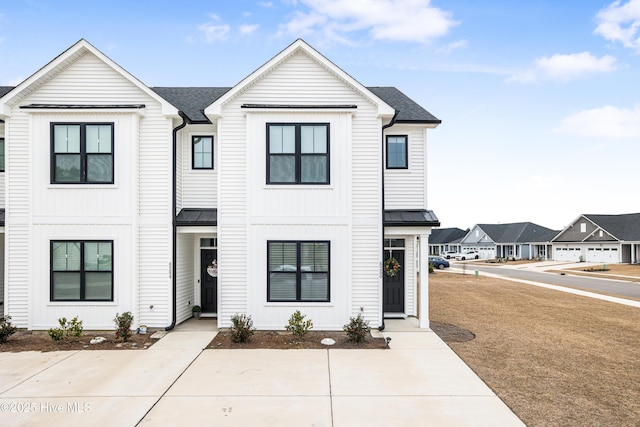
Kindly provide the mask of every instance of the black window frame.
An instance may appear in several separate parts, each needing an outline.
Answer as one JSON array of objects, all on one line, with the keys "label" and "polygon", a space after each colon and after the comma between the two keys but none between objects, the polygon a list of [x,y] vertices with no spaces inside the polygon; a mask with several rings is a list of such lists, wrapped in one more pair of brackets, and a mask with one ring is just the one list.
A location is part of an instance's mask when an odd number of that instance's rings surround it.
[{"label": "black window frame", "polygon": [[[330,176],[330,123],[324,122],[317,123],[315,122],[275,122],[266,124],[266,183],[269,185],[330,185],[331,181]],[[295,127],[295,160],[295,180],[292,182],[283,182],[271,181],[270,176],[270,170],[271,164],[270,160],[271,156],[291,156],[291,153],[270,153],[270,126],[291,126]],[[305,126],[322,126],[326,127],[326,153],[301,153],[301,128]],[[301,163],[304,156],[309,156],[318,157],[322,156],[326,158],[325,170],[326,178],[325,182],[303,182],[301,177],[302,171]]]},{"label": "black window frame", "polygon": [[[114,260],[115,246],[113,240],[77,240],[59,239],[59,240],[50,240],[50,302],[75,302],[79,303],[86,302],[114,302]],[[107,271],[103,270],[99,271],[91,270],[86,270],[84,261],[85,253],[85,243],[109,243],[111,246],[111,270],[109,271],[111,275],[110,299],[86,299],[86,273],[106,273]],[[62,270],[54,271],[54,243],[80,243],[80,270]],[[79,299],[54,299],[54,276],[56,272],[66,272],[76,272],[80,274],[80,295]]]},{"label": "black window frame", "polygon": [[[331,242],[327,240],[267,240],[267,302],[282,303],[331,303]],[[272,243],[296,243],[296,271],[291,273],[296,275],[296,300],[280,300],[271,298],[271,273],[281,273],[281,271],[270,271],[269,264]],[[327,271],[301,271],[301,243],[318,244],[327,244]],[[327,292],[326,299],[320,300],[310,300],[301,298],[302,288],[302,274],[306,273],[325,273],[327,276]]]},{"label": "black window frame", "polygon": [[[50,127],[50,138],[51,142],[50,147],[50,180],[51,184],[60,185],[105,185],[114,184],[115,180],[115,126],[114,122],[51,122]],[[66,153],[55,154],[55,126],[59,125],[64,126],[80,126],[80,181],[56,181],[56,156],[68,154]],[[91,153],[87,154],[86,147],[86,126],[111,126],[111,151],[109,154],[111,158],[111,181],[87,181],[87,160],[88,156],[107,156],[107,154],[95,153]]]},{"label": "black window frame", "polygon": [[5,161],[6,157],[5,154],[6,152],[5,139],[4,137],[0,137],[0,144],[1,148],[0,159],[0,173],[5,171]]},{"label": "black window frame", "polygon": [[[214,135],[192,135],[191,142],[191,157],[192,163],[191,161],[192,170],[214,170]],[[197,167],[195,164],[195,138],[211,138],[211,167]]]},{"label": "black window frame", "polygon": [[[385,142],[385,149],[386,157],[385,161],[386,165],[386,169],[408,169],[408,135],[386,135]],[[405,153],[404,160],[404,166],[391,166],[389,163],[389,138],[404,138]]]}]

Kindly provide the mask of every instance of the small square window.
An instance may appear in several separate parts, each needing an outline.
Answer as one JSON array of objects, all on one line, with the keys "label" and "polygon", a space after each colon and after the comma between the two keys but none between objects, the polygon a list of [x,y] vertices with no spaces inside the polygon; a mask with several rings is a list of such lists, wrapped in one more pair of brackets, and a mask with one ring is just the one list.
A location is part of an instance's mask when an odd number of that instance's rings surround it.
[{"label": "small square window", "polygon": [[192,169],[213,169],[214,162],[213,149],[213,136],[192,136]]},{"label": "small square window", "polygon": [[390,135],[386,137],[386,165],[387,169],[408,169],[408,152],[407,135],[394,136]]}]

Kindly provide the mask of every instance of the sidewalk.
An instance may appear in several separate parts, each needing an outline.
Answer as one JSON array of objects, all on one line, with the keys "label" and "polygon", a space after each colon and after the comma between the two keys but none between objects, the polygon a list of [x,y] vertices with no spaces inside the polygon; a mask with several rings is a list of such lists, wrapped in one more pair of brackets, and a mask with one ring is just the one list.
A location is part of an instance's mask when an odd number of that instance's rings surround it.
[{"label": "sidewalk", "polygon": [[179,326],[146,351],[87,351],[40,353],[0,353],[0,425],[41,425],[160,426],[190,425],[247,426],[313,425],[318,426],[523,426],[521,422],[504,404],[433,332],[418,329],[415,319],[387,320],[385,335],[391,338],[389,350],[201,350],[217,333],[207,321],[191,321]]}]

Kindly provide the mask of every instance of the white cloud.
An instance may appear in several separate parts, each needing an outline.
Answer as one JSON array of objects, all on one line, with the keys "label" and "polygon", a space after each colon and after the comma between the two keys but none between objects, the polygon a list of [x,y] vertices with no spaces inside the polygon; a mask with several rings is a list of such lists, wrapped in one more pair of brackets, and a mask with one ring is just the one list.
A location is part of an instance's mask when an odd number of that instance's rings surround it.
[{"label": "white cloud", "polygon": [[244,24],[245,25],[241,25],[239,28],[240,33],[244,35],[248,35],[252,33],[259,28],[259,25],[252,25]]},{"label": "white cloud", "polygon": [[606,40],[614,42],[621,42],[623,46],[633,49],[640,53],[640,36],[638,32],[640,29],[640,0],[630,0],[624,4],[620,1],[615,1],[607,7],[599,11],[596,16],[597,26],[593,33],[603,36]]},{"label": "white cloud", "polygon": [[583,52],[574,54],[556,54],[550,57],[543,57],[536,59],[534,67],[514,75],[508,79],[513,82],[528,83],[542,80],[569,81],[589,74],[611,72],[617,69],[616,58],[610,55],[604,55],[600,59],[588,52]]},{"label": "white cloud", "polygon": [[454,21],[450,12],[444,11],[431,5],[429,0],[354,0],[350,1],[336,0],[299,0],[309,8],[307,12],[297,11],[291,20],[282,26],[280,33],[296,36],[312,34],[320,34],[326,42],[353,43],[348,37],[359,31],[366,31],[369,38],[384,41],[403,41],[425,43],[447,34],[458,22]]},{"label": "white cloud", "polygon": [[636,138],[640,137],[640,106],[637,106],[632,109],[623,109],[608,105],[601,108],[586,110],[573,114],[563,119],[558,127],[553,131],[557,133],[586,137],[612,139],[621,139]]},{"label": "white cloud", "polygon": [[209,22],[199,25],[198,28],[204,35],[207,42],[212,43],[218,41],[223,41],[228,38],[228,34],[230,30],[230,26],[225,24],[218,25],[220,18],[215,14],[210,15],[211,20]]},{"label": "white cloud", "polygon": [[270,8],[273,7],[273,2],[269,1],[267,2],[263,1],[259,1],[257,4],[262,7],[266,8]]},{"label": "white cloud", "polygon": [[459,40],[448,44],[447,45],[442,47],[437,50],[437,53],[445,54],[449,54],[451,53],[455,50],[466,48],[468,46],[468,42],[465,40]]}]

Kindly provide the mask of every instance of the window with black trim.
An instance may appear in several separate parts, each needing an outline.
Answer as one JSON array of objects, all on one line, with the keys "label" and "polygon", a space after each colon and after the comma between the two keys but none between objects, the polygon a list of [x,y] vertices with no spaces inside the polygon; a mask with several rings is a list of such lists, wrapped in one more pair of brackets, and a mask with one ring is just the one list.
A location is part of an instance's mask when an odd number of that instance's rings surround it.
[{"label": "window with black trim", "polygon": [[5,140],[4,138],[0,138],[0,172],[4,172],[5,170]]},{"label": "window with black trim", "polygon": [[330,302],[330,241],[267,241],[268,270],[267,293],[267,301],[272,302]]},{"label": "window with black trim", "polygon": [[267,124],[267,184],[330,184],[329,167],[329,123],[280,124]]},{"label": "window with black trim", "polygon": [[388,135],[386,138],[386,169],[408,169],[408,160],[407,137],[406,135]]},{"label": "window with black trim", "polygon": [[213,151],[213,136],[192,136],[192,169],[213,169],[214,162]]},{"label": "window with black trim", "polygon": [[51,266],[50,293],[50,301],[113,301],[113,241],[50,241]]},{"label": "window with black trim", "polygon": [[112,184],[114,180],[114,123],[51,123],[51,183],[60,184]]}]

